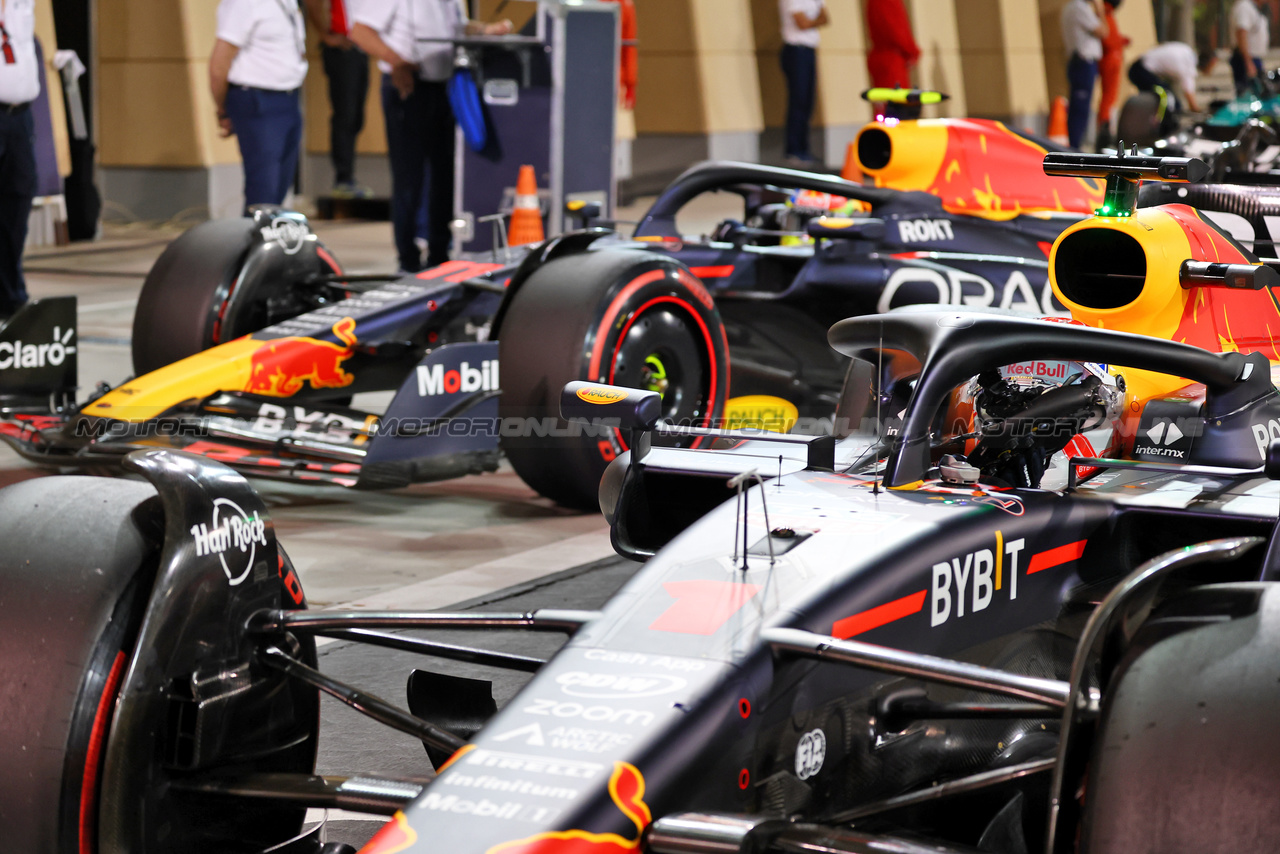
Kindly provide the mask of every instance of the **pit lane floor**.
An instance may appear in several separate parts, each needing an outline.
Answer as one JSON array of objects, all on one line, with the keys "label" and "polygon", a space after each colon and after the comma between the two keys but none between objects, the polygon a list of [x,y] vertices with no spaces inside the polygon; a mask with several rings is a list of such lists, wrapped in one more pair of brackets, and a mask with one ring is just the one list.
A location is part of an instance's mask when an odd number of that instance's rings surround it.
[{"label": "pit lane floor", "polygon": [[[546,574],[611,556],[607,528],[599,515],[571,512],[535,495],[506,465],[496,473],[378,493],[257,480],[254,484],[268,504],[280,538],[296,564],[310,600],[316,606],[438,608]],[[97,382],[120,383],[131,374],[130,338],[134,305],[146,272],[178,230],[114,230],[98,243],[30,250],[25,261],[31,296],[77,295],[79,302],[79,371],[82,398]],[[393,272],[390,227],[387,223],[317,222],[321,238],[352,273]],[[0,444],[0,485],[50,473],[24,461]],[[389,394],[360,396],[355,404],[380,410],[390,399]]]},{"label": "pit lane floor", "polygon": [[[542,576],[612,556],[607,529],[599,515],[571,512],[535,495],[505,464],[495,473],[377,493],[258,480],[254,483],[268,504],[280,537],[296,566],[314,607],[439,608]],[[99,381],[117,385],[131,374],[130,338],[134,306],[145,275],[167,244],[181,233],[180,227],[112,226],[98,242],[30,249],[24,256],[28,288],[33,297],[76,295],[79,301],[79,373],[82,399]],[[390,223],[312,220],[321,239],[351,273],[392,273],[395,265]],[[683,233],[709,233],[723,218],[743,216],[741,199],[733,194],[706,194],[682,209],[679,224]],[[0,443],[0,486],[50,473],[25,462]],[[653,200],[645,197],[615,212],[620,222],[639,220]],[[381,412],[391,394],[359,395],[353,405]]]},{"label": "pit lane floor", "polygon": [[[505,465],[496,473],[378,493],[254,480],[268,505],[280,538],[297,567],[312,607],[525,610],[541,607],[598,608],[638,567],[616,556],[609,545],[607,526],[599,515],[567,511],[536,495]],[[28,288],[33,297],[76,295],[79,301],[79,371],[82,397],[100,381],[116,385],[131,375],[130,339],[133,311],[145,274],[179,228],[110,228],[102,241],[61,248],[33,248],[25,257]],[[429,778],[433,772],[421,744],[372,722],[327,697],[323,701],[318,773],[340,775],[363,773]],[[529,676],[341,642],[328,642],[319,649],[323,670],[402,706],[408,674],[416,667],[493,681],[493,694],[501,706],[521,688]],[[322,239],[352,274],[392,272],[391,232],[387,223],[317,221],[313,224]],[[430,633],[434,639],[548,658],[563,641],[562,636],[515,632],[485,633]],[[705,233],[724,217],[742,217],[736,196],[695,201],[679,224],[686,233]],[[336,812],[328,817],[327,839],[361,846],[384,822],[377,817]],[[52,473],[25,462],[0,444],[0,486]],[[354,404],[380,410],[389,401],[390,394],[359,396]],[[651,200],[617,212],[619,219],[638,219]],[[325,818],[314,810],[308,821]]]}]

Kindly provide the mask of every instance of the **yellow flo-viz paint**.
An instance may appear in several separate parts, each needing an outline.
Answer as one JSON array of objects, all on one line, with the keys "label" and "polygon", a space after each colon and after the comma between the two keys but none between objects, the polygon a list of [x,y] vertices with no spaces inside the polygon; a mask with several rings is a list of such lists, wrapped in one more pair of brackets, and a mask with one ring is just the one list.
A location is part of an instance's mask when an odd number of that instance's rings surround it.
[{"label": "yellow flo-viz paint", "polygon": [[941,92],[930,90],[917,90],[902,88],[876,87],[866,90],[863,95],[864,99],[873,102],[896,103],[906,104],[912,102],[914,94],[916,102],[923,105],[942,103],[944,96]]},{"label": "yellow flo-viz paint", "polygon": [[730,399],[726,402],[724,418],[726,429],[752,428],[784,433],[789,431],[794,425],[798,417],[798,408],[788,400],[766,395],[749,395]]},{"label": "yellow flo-viz paint", "polygon": [[83,414],[133,423],[149,420],[187,400],[202,399],[220,391],[240,390],[249,384],[252,371],[252,356],[264,343],[247,337],[234,340],[194,355],[134,379],[114,389],[84,408]]},{"label": "yellow flo-viz paint", "polygon": [[307,337],[293,336],[259,340],[248,336],[230,341],[137,378],[115,389],[84,408],[83,414],[134,423],[151,419],[182,403],[202,400],[218,392],[240,391],[270,397],[293,397],[309,384],[313,389],[344,388],[354,382],[355,376],[345,370],[344,363],[354,355],[356,320],[346,317],[333,324],[332,331],[338,342]]}]

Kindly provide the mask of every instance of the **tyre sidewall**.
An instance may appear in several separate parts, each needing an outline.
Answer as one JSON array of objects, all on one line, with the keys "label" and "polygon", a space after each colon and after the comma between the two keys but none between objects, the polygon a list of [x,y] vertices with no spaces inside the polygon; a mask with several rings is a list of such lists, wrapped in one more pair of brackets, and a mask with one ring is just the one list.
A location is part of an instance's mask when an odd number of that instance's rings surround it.
[{"label": "tyre sidewall", "polygon": [[148,572],[154,570],[156,547],[134,524],[133,513],[155,494],[149,486],[127,481],[94,482],[84,477],[54,477],[28,481],[0,491],[0,673],[0,762],[7,770],[0,778],[0,827],[5,828],[5,851],[78,852],[81,792],[92,725],[101,705],[107,678],[122,652],[128,659],[150,588]]},{"label": "tyre sidewall", "polygon": [[[683,264],[665,255],[633,250],[600,250],[551,260],[527,280],[509,304],[500,342],[502,385],[503,447],[520,475],[538,492],[568,506],[594,507],[600,478],[609,462],[626,448],[620,431],[571,426],[558,417],[562,386],[574,379],[608,383],[613,376],[618,344],[640,312],[662,307],[688,326],[707,364],[706,391],[711,404],[698,414],[697,424],[711,425],[721,416],[728,391],[729,358],[723,327],[712,297]],[[511,435],[519,424],[508,419],[530,419],[541,424],[554,423],[555,436]]]},{"label": "tyre sidewall", "polygon": [[144,374],[194,354],[212,345],[214,327],[254,240],[252,220],[247,219],[208,221],[185,232],[169,245],[149,271],[139,296],[132,329],[132,354],[135,373]]}]

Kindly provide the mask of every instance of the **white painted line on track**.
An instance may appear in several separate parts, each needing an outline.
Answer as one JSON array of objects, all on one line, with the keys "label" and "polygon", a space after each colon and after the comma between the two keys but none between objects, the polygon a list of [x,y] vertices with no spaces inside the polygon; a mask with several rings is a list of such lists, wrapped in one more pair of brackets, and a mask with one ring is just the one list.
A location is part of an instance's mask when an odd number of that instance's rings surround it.
[{"label": "white painted line on track", "polygon": [[120,300],[109,302],[89,304],[87,305],[82,304],[78,306],[78,313],[88,313],[92,312],[114,310],[123,308],[136,306],[137,300],[137,299]]},{"label": "white painted line on track", "polygon": [[355,812],[337,809],[309,808],[305,814],[304,825],[310,825],[323,821],[329,822],[348,821],[356,821],[383,824],[389,821],[388,817],[380,814]]},{"label": "white painted line on track", "polygon": [[479,597],[516,584],[529,582],[553,573],[614,556],[608,530],[604,529],[573,537],[426,580],[331,607],[326,610],[426,610],[443,608],[455,603]]},{"label": "white painted line on track", "polygon": [[[608,528],[569,538],[401,587],[381,592],[349,602],[329,606],[321,610],[434,610],[479,597],[516,585],[536,580],[545,576],[614,556]],[[316,646],[321,647],[340,641],[334,638],[316,637]]]}]

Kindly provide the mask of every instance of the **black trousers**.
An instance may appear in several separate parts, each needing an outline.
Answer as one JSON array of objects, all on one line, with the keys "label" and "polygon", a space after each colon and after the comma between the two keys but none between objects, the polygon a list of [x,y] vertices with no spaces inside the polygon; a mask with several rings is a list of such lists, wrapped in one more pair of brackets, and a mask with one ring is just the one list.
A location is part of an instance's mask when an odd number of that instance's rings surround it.
[{"label": "black trousers", "polygon": [[800,45],[784,44],[780,54],[780,62],[786,79],[788,96],[786,118],[785,143],[785,154],[789,157],[810,158],[809,134],[816,93],[816,51],[812,48]]},{"label": "black trousers", "polygon": [[1162,80],[1145,66],[1140,58],[1131,64],[1128,73],[1129,81],[1141,91],[1153,91],[1156,87],[1164,85]]},{"label": "black trousers", "polygon": [[453,217],[454,147],[455,125],[444,82],[418,80],[410,97],[402,99],[388,76],[384,73],[381,91],[393,185],[392,204],[393,233],[401,269],[414,272],[423,268],[415,241],[417,216],[425,191],[427,198],[427,237],[429,246],[427,266],[434,266],[448,260],[451,241],[450,221]]},{"label": "black trousers", "polygon": [[1159,87],[1165,90],[1167,101],[1166,114],[1181,112],[1181,105],[1174,90],[1169,86],[1158,76],[1152,72],[1138,58],[1129,68],[1128,76],[1131,83],[1140,91],[1153,92]]},{"label": "black trousers", "polygon": [[1259,78],[1265,74],[1263,59],[1256,57],[1245,58],[1237,46],[1232,52],[1230,58],[1230,64],[1237,95],[1243,94],[1249,88],[1249,79],[1247,75],[1247,64],[1252,62]]},{"label": "black trousers", "polygon": [[25,108],[11,112],[0,107],[0,315],[9,315],[28,299],[22,268],[22,257],[37,180],[34,147],[34,129],[31,111]]},{"label": "black trousers", "polygon": [[356,139],[363,128],[365,104],[369,81],[369,61],[367,55],[357,48],[341,48],[324,45],[322,49],[323,68],[328,81],[329,96],[332,112],[330,123],[330,138],[331,158],[335,172],[335,184],[354,184]]}]

